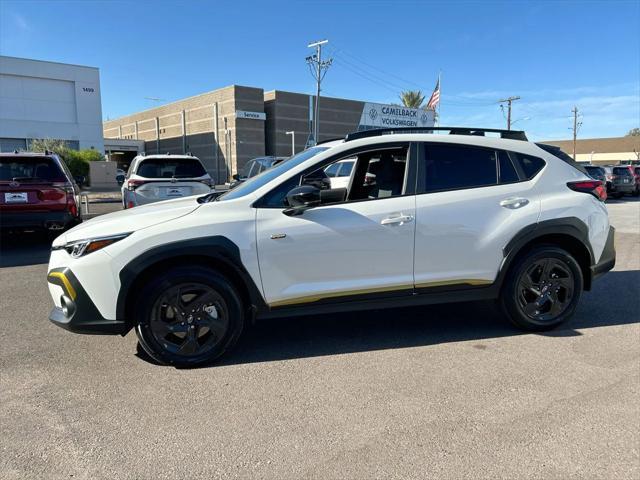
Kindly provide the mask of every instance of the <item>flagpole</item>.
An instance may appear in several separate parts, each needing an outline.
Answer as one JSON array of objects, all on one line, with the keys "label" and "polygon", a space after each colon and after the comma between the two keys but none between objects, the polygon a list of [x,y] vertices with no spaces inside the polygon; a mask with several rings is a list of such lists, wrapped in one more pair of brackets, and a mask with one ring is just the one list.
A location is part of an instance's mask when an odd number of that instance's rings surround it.
[{"label": "flagpole", "polygon": [[437,113],[437,126],[441,126],[441,119],[440,121],[441,112],[442,94],[441,73],[441,69],[439,72],[438,83],[440,94],[440,98],[437,107],[438,112]]}]

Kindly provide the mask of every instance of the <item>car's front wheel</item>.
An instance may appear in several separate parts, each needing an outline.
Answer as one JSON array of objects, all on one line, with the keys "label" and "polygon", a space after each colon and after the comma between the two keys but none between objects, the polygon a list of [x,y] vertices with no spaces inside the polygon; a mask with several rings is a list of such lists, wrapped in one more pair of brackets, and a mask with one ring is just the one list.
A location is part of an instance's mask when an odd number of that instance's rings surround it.
[{"label": "car's front wheel", "polygon": [[145,284],[137,298],[134,313],[137,323],[135,329],[140,345],[153,359],[161,363],[181,367],[196,366],[210,363],[234,346],[242,331],[244,318],[242,305],[238,292],[226,278],[209,269],[198,266],[184,266],[170,269]]},{"label": "car's front wheel", "polygon": [[510,321],[518,327],[530,331],[542,331],[554,328],[569,319],[575,311],[583,286],[583,278],[581,269],[574,257],[566,251],[557,247],[544,245],[536,247],[518,259],[507,275],[501,295],[500,302],[504,312]]}]

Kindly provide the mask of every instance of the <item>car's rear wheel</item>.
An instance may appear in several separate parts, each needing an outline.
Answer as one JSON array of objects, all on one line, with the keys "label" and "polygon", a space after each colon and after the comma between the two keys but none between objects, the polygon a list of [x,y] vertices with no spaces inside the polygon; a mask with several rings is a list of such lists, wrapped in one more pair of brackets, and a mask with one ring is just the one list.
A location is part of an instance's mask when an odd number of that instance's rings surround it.
[{"label": "car's rear wheel", "polygon": [[242,304],[236,289],[226,278],[209,269],[197,266],[184,266],[170,269],[147,283],[138,296],[134,311],[135,318],[137,322],[135,330],[142,348],[155,360],[161,363],[181,367],[196,366],[210,363],[233,347],[242,332],[244,320]]},{"label": "car's rear wheel", "polygon": [[503,311],[511,322],[518,327],[530,331],[542,331],[554,328],[569,319],[574,313],[583,288],[583,278],[581,268],[571,254],[561,248],[543,245],[536,247],[519,258],[509,272],[505,281],[500,300]]}]

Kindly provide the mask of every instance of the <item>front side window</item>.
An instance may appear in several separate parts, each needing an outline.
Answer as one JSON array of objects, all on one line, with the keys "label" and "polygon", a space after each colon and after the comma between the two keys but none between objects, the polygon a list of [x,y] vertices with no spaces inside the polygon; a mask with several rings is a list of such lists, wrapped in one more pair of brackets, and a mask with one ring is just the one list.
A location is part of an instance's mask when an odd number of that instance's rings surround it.
[{"label": "front side window", "polygon": [[[424,157],[419,167],[422,186],[419,191],[425,193],[452,190],[489,186],[498,184],[498,173],[495,150],[459,145],[437,144],[429,144],[423,149]],[[511,175],[505,165],[507,179]]]},{"label": "front side window", "polygon": [[357,154],[350,153],[348,157],[336,158],[331,164],[305,172],[290,179],[274,189],[261,199],[258,206],[272,208],[288,208],[286,197],[289,191],[298,186],[308,184],[325,188],[330,188],[331,182],[323,182],[321,177],[325,177],[329,180],[329,172],[337,172],[341,178],[343,170],[346,176],[352,177],[344,192],[345,201],[358,201],[399,196],[405,193],[408,159],[408,146],[365,151]]}]

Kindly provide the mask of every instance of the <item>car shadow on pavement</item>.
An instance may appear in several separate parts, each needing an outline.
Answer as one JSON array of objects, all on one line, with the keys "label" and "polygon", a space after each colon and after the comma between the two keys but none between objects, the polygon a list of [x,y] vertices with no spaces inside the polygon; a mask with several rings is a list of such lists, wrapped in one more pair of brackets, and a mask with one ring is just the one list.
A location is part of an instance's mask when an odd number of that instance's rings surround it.
[{"label": "car shadow on pavement", "polygon": [[[526,334],[513,327],[502,318],[491,302],[470,302],[457,304],[379,310],[264,320],[246,330],[235,349],[212,366],[218,366],[273,361],[380,350],[416,347],[471,340],[473,348],[484,349],[483,340]],[[558,337],[579,336],[582,329],[636,323],[640,323],[640,297],[636,291],[640,281],[640,271],[613,271],[595,284],[592,291],[584,293],[575,316],[569,323],[549,332],[544,332],[539,335]],[[146,355],[138,353],[140,358],[151,361]]]},{"label": "car shadow on pavement", "polygon": [[26,266],[40,264],[47,264],[49,260],[52,238],[47,232],[21,232],[19,233],[3,233],[0,237],[0,268],[11,267]]}]

